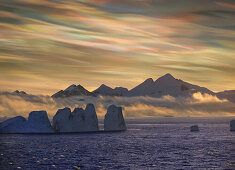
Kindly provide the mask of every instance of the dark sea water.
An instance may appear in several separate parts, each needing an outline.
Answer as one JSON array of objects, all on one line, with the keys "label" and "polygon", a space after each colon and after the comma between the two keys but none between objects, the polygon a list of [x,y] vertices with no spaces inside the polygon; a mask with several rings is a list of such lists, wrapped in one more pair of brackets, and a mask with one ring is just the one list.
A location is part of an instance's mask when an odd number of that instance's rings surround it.
[{"label": "dark sea water", "polygon": [[[21,168],[26,169],[91,169],[182,169],[235,169],[235,132],[229,132],[229,120],[232,118],[162,118],[160,119],[135,119],[127,120],[128,130],[124,132],[112,132],[88,133],[39,135],[35,134],[4,134],[0,135],[0,170]],[[199,124],[200,132],[191,132],[189,127],[194,124]]]}]

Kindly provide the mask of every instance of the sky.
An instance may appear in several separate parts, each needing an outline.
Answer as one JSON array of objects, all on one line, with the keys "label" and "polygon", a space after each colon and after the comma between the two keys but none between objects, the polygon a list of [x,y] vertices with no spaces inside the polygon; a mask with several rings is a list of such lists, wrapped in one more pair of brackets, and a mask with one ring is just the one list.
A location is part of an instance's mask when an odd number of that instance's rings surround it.
[{"label": "sky", "polygon": [[206,87],[213,91],[219,91],[235,89],[235,0],[121,0],[80,0],[0,0],[0,91],[7,91],[22,90],[34,94],[46,94],[51,95],[60,89],[64,89],[71,84],[80,84],[89,90],[94,90],[103,83],[112,87],[123,86],[130,89],[151,76],[154,80],[168,72],[175,77],[191,83]]}]

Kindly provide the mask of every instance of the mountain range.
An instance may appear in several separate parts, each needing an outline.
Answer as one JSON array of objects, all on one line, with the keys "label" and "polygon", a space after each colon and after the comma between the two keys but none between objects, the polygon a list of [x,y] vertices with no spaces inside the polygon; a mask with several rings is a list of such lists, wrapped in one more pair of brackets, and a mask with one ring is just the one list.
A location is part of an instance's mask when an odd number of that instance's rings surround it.
[{"label": "mountain range", "polygon": [[215,93],[212,91],[204,87],[199,87],[201,86],[191,84],[182,80],[174,78],[171,74],[167,74],[159,78],[155,81],[151,78],[146,79],[146,80],[129,91],[127,88],[121,87],[112,88],[108,86],[103,84],[95,90],[91,92],[90,92],[80,85],[74,85],[74,84],[70,86],[64,90],[61,90],[51,96],[54,98],[66,97],[75,96],[92,96],[94,97],[99,95],[104,96],[122,96],[127,97],[140,96],[144,96],[159,97],[163,96],[168,95],[175,97],[182,96],[190,96],[194,93],[199,92],[203,94],[208,93],[206,94],[214,95],[221,99],[225,98],[233,102],[235,102],[235,90],[226,91],[222,92]]}]

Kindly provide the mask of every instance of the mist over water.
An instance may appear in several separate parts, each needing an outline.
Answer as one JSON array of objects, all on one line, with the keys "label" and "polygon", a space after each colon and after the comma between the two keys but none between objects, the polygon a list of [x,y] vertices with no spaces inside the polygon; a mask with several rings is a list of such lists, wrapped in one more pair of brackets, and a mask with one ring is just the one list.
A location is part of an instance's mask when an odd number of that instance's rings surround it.
[{"label": "mist over water", "polygon": [[225,99],[220,99],[214,96],[207,94],[196,93],[191,96],[193,97],[180,97],[164,96],[160,98],[148,97],[140,96],[142,97],[125,97],[105,96],[93,97],[83,96],[54,99],[49,96],[37,95],[14,95],[11,93],[0,93],[0,113],[1,117],[12,117],[20,115],[27,117],[30,112],[36,110],[46,110],[50,118],[53,117],[57,110],[65,107],[69,107],[72,109],[76,107],[82,107],[84,108],[87,103],[93,103],[96,109],[97,115],[102,118],[106,113],[107,107],[112,104],[114,104],[123,107],[123,113],[126,118],[137,117],[150,117],[154,116],[163,117],[167,116],[182,117],[189,116],[193,117],[202,116],[235,116],[235,104]]}]

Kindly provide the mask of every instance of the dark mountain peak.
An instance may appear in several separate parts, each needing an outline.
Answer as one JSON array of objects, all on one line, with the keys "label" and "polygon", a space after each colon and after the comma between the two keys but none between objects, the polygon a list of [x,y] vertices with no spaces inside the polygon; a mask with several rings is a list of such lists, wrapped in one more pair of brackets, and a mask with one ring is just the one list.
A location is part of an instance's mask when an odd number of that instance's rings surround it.
[{"label": "dark mountain peak", "polygon": [[99,87],[102,88],[112,88],[108,86],[104,84],[103,84]]},{"label": "dark mountain peak", "polygon": [[175,81],[175,78],[169,73],[166,74],[158,79],[168,79],[166,80],[174,79]]},{"label": "dark mountain peak", "polygon": [[24,95],[28,94],[27,93],[23,91],[16,90],[12,93],[21,95],[23,94]]},{"label": "dark mountain peak", "polygon": [[154,82],[152,78],[149,78],[147,79],[142,83],[153,83]]},{"label": "dark mountain peak", "polygon": [[129,95],[132,96],[144,96],[149,95],[153,93],[156,87],[156,85],[153,80],[152,78],[149,78],[147,79],[143,82],[129,91]]},{"label": "dark mountain peak", "polygon": [[81,85],[80,84],[76,86],[76,89],[86,89]]},{"label": "dark mountain peak", "polygon": [[176,79],[170,74],[168,73],[163,76],[159,78],[154,82],[158,83],[171,83],[175,81]]},{"label": "dark mountain peak", "polygon": [[114,89],[103,84],[100,87],[93,91],[93,93],[97,94],[97,95],[112,96],[121,96],[126,95],[127,92],[128,94],[128,90],[127,88],[119,87],[115,87]]},{"label": "dark mountain peak", "polygon": [[97,92],[112,91],[113,89],[112,88],[104,84],[103,83],[100,87],[93,91],[94,92],[96,93]]},{"label": "dark mountain peak", "polygon": [[128,89],[123,87],[115,87],[114,90],[123,90],[128,91]]},{"label": "dark mountain peak", "polygon": [[113,89],[110,87],[104,84],[103,83],[100,87],[93,91],[93,93],[101,95],[99,94],[104,95],[105,95],[109,94],[113,92]]},{"label": "dark mountain peak", "polygon": [[74,84],[71,85],[64,90],[65,91],[70,91],[74,89],[75,87],[76,89],[76,85]]},{"label": "dark mountain peak", "polygon": [[74,85],[71,85],[67,88],[65,90],[61,90],[58,92],[52,95],[53,98],[65,97],[78,96],[91,96],[95,97],[95,94],[92,93],[87,90],[81,85],[80,84],[78,85],[72,84]]}]

